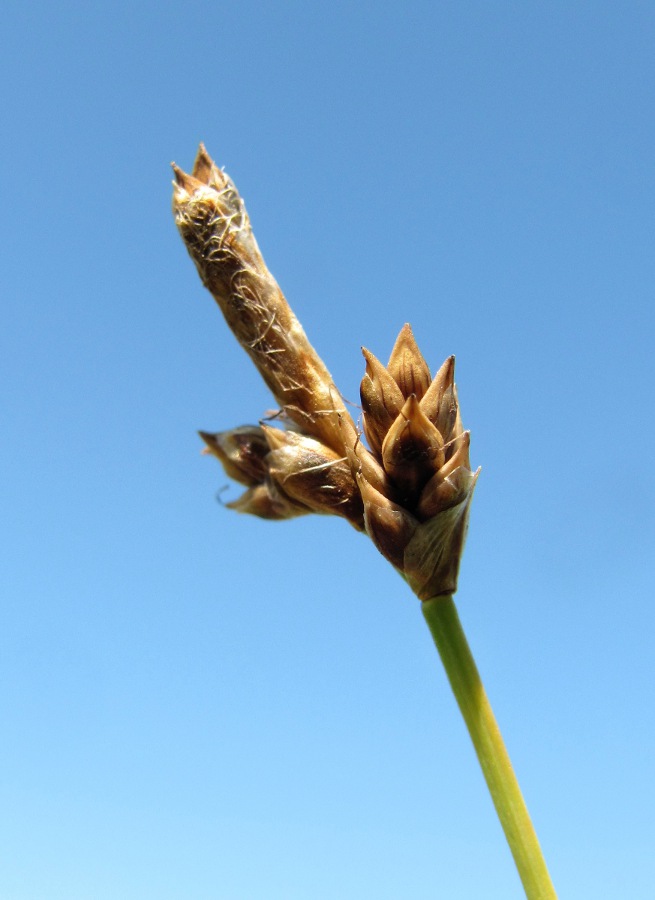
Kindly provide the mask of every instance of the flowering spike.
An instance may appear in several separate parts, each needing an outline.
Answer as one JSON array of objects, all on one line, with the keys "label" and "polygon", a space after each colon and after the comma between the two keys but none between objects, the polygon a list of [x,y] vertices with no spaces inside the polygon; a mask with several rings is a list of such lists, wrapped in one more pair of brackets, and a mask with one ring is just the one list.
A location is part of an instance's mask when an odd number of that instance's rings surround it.
[{"label": "flowering spike", "polygon": [[205,285],[220,307],[230,328],[253,361],[281,407],[297,425],[339,453],[344,453],[337,417],[349,415],[340,400],[328,370],[308,340],[302,328],[264,262],[251,229],[245,206],[234,185],[227,175],[215,166],[202,145],[191,176],[175,166],[174,214],[179,231]]},{"label": "flowering spike", "polygon": [[431,381],[430,370],[417,345],[410,324],[405,324],[399,334],[391,354],[387,367],[389,373],[398,385],[405,399],[413,394],[420,400],[429,388]]},{"label": "flowering spike", "polygon": [[[366,528],[379,550],[399,568],[422,599],[455,589],[460,556],[463,548],[469,504],[477,475],[471,472],[469,460],[469,434],[463,432],[454,380],[454,357],[448,357],[431,382],[409,327],[405,326],[398,337],[386,370],[369,351],[364,351],[367,364],[362,387],[365,432],[371,449],[370,455],[383,472],[373,471],[372,477],[365,471],[363,461],[357,469],[352,457],[365,459],[364,455],[352,452],[349,457],[363,496]],[[410,393],[401,407],[393,385],[402,393],[412,385],[418,385],[417,394]],[[392,410],[398,411],[390,422]]]}]

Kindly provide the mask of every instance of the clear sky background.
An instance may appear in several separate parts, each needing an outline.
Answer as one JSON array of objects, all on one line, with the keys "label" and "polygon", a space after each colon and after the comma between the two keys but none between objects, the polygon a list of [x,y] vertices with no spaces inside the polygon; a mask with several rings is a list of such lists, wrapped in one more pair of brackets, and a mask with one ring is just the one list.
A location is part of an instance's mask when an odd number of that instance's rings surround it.
[{"label": "clear sky background", "polygon": [[433,368],[454,352],[464,423],[472,432],[472,463],[482,467],[456,600],[515,765],[561,900],[651,900],[654,896],[654,446],[655,7],[650,3],[516,2],[211,2],[9,3],[2,23],[2,207],[0,691],[0,899],[20,900],[520,900],[522,891],[446,679],[413,595],[367,540],[339,519],[311,517],[277,525],[228,512],[215,499],[228,481],[215,461],[201,456],[197,427],[212,431],[256,421],[273,402],[197,278],[170,217],[170,159],[189,169],[201,139],[245,197],[263,255],[345,395],[357,401],[364,345],[385,359],[406,320]]}]

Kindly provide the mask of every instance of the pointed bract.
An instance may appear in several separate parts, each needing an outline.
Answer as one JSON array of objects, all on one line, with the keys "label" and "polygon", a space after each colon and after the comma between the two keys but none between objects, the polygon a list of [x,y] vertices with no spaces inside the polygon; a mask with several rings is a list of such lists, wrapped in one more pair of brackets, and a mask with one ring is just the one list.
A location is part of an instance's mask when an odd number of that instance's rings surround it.
[{"label": "pointed bract", "polygon": [[267,458],[270,476],[284,494],[316,512],[344,516],[360,531],[363,527],[363,514],[362,501],[347,460],[316,440],[300,433],[285,431],[267,426],[262,426],[271,450]]},{"label": "pointed bract", "polygon": [[201,431],[198,433],[207,446],[207,451],[219,459],[229,477],[244,485],[253,486],[263,481],[267,471],[265,458],[269,451],[269,447],[262,429],[257,426],[242,426],[234,429],[213,434]]},{"label": "pointed bract", "polygon": [[404,403],[404,398],[400,389],[395,381],[376,357],[363,347],[362,352],[366,360],[366,371],[360,387],[360,394],[362,403],[364,431],[371,450],[376,453],[380,451],[384,437],[399,413]]},{"label": "pointed bract", "polygon": [[175,163],[171,163],[175,178],[174,187],[176,191],[176,198],[185,194],[189,195],[198,190],[203,189],[204,183],[193,176],[186,173],[178,167]]},{"label": "pointed bract", "polygon": [[383,442],[381,454],[384,469],[406,499],[413,500],[418,490],[444,463],[444,441],[438,430],[423,413],[415,396],[411,395],[407,400],[398,416],[390,428]]},{"label": "pointed bract", "polygon": [[466,431],[461,433],[458,437],[451,440],[448,445],[444,448],[446,456],[446,461],[439,471],[442,478],[447,478],[457,467],[462,467],[470,471],[471,470],[469,457],[470,443],[470,432]]},{"label": "pointed bract", "polygon": [[407,510],[391,501],[367,483],[362,475],[358,475],[357,480],[364,503],[364,515],[367,533],[377,548],[391,563],[402,571],[405,549],[414,534],[419,523]]},{"label": "pointed bract", "polygon": [[369,450],[363,444],[360,439],[353,443],[346,443],[346,454],[353,476],[359,474],[363,475],[367,482],[380,492],[391,499],[394,499],[394,489],[383,467]]},{"label": "pointed bract", "polygon": [[215,171],[217,167],[207,152],[202,142],[199,147],[192,171],[193,178],[208,185],[214,180],[216,180]]},{"label": "pointed bract", "polygon": [[417,508],[417,513],[421,521],[426,521],[440,512],[460,502],[472,488],[478,473],[472,473],[469,467],[460,466],[444,476],[439,471],[423,490]]},{"label": "pointed bract", "polygon": [[226,504],[228,508],[241,513],[251,514],[263,519],[282,520],[293,518],[310,513],[312,510],[286,497],[278,491],[271,483],[267,482],[250,488],[236,500]]},{"label": "pointed bract", "polygon": [[429,388],[431,381],[430,370],[416,343],[410,324],[405,324],[399,334],[393,349],[387,366],[387,370],[397,384],[405,398],[413,394],[420,400]]},{"label": "pointed bract", "polygon": [[458,408],[454,390],[454,386],[448,386],[444,392],[439,405],[439,409],[436,418],[432,420],[446,441],[450,441],[454,436],[454,428],[457,418]]},{"label": "pointed bract", "polygon": [[421,407],[423,411],[430,420],[434,422],[436,419],[442,398],[445,390],[453,384],[455,357],[451,355],[442,365],[436,374],[429,387],[426,393],[421,400]]},{"label": "pointed bract", "polygon": [[411,587],[421,600],[427,600],[438,595],[456,593],[460,560],[466,536],[470,503],[476,476],[473,476],[471,489],[459,503],[438,513],[418,527],[405,549],[403,561],[403,571]]}]

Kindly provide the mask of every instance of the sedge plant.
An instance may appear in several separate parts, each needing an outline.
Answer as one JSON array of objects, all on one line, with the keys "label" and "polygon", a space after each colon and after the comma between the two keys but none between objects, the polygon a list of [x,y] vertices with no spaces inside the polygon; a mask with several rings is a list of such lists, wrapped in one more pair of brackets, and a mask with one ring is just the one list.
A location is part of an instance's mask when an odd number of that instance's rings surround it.
[{"label": "sedge plant", "polygon": [[479,471],[473,472],[469,459],[470,434],[462,425],[454,377],[454,357],[449,357],[433,377],[408,324],[401,329],[386,365],[364,348],[365,370],[361,385],[361,427],[354,421],[321,358],[317,354],[262,258],[242,199],[229,177],[218,168],[201,144],[191,175],[175,166],[173,210],[177,226],[205,286],[217,302],[233,334],[250,357],[280,407],[275,419],[215,433],[199,432],[207,451],[219,459],[228,475],[246,488],[241,496],[226,506],[267,519],[280,520],[315,513],[338,515],[368,535],[382,555],[396,568],[416,595],[469,732],[528,900],[551,900],[556,897],[537,838],[499,730],[453,602],[468,522],[470,505]]}]

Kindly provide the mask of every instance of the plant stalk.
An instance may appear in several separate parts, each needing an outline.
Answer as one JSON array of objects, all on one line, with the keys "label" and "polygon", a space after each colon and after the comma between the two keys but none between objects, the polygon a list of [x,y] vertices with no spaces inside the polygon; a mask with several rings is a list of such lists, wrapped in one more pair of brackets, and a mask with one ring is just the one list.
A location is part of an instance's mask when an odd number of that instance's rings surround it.
[{"label": "plant stalk", "polygon": [[446,671],[451,686],[465,721],[528,900],[557,900],[540,846],[492,709],[488,700],[461,624],[452,595],[440,595],[422,603],[422,610]]}]

